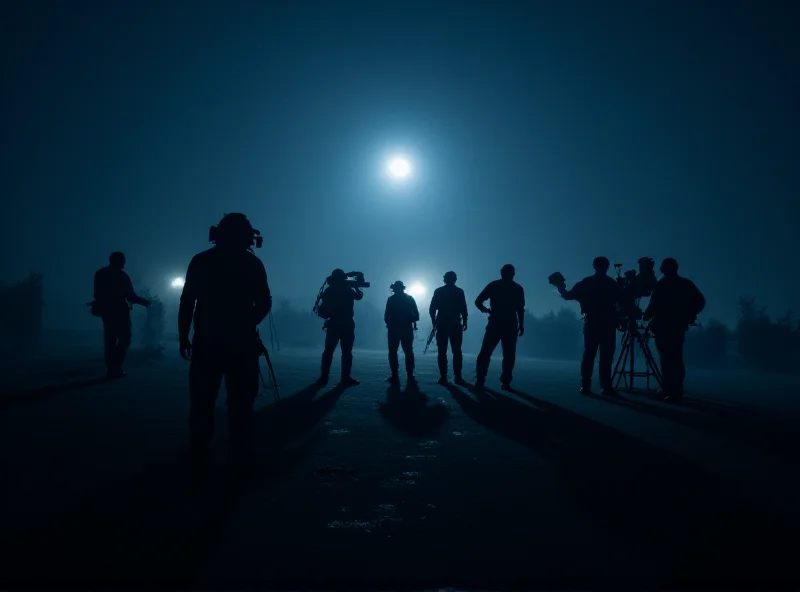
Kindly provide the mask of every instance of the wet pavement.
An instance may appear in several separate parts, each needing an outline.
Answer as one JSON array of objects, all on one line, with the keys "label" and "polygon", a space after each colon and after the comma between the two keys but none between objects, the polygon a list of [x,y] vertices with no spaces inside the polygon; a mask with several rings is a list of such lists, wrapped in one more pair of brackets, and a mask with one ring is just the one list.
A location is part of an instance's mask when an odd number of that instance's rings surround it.
[{"label": "wet pavement", "polygon": [[227,478],[224,451],[224,395],[220,398],[215,466],[211,484],[202,492],[191,491],[186,476],[186,366],[174,354],[136,364],[126,380],[67,390],[6,407],[0,415],[0,447],[4,476],[3,553],[14,577],[90,583],[171,581],[192,587],[247,586],[304,587],[518,587],[580,585],[731,583],[769,577],[784,582],[797,576],[789,541],[797,539],[797,407],[788,404],[797,385],[783,378],[767,390],[762,379],[744,374],[693,373],[686,405],[666,405],[639,394],[610,401],[575,393],[577,364],[519,360],[513,393],[500,392],[490,383],[500,363],[494,360],[486,395],[436,384],[435,356],[418,357],[418,389],[387,388],[384,354],[358,351],[354,371],[363,384],[350,388],[308,389],[318,365],[317,352],[287,350],[273,354],[283,397],[277,404],[267,392],[258,399],[259,467],[253,483],[235,487]]}]

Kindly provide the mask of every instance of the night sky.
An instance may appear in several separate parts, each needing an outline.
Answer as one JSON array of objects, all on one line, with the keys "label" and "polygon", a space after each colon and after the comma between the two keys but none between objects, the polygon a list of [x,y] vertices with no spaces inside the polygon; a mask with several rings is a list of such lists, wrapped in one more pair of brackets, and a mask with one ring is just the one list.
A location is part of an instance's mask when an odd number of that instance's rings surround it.
[{"label": "night sky", "polygon": [[[1,279],[15,282],[34,270],[45,273],[47,327],[96,326],[83,305],[92,297],[92,276],[114,250],[125,251],[133,281],[176,300],[168,281],[183,274],[192,255],[208,247],[208,228],[227,212],[244,211],[265,236],[262,257],[274,292],[311,307],[320,284],[334,267],[363,271],[373,286],[365,298],[381,309],[393,280],[439,286],[443,272],[455,269],[470,301],[509,262],[515,265],[531,311],[538,314],[563,305],[546,280],[552,271],[563,271],[570,285],[588,273],[597,254],[634,268],[639,256],[674,257],[709,299],[704,320],[712,316],[734,323],[738,295],[754,295],[776,315],[800,306],[797,253],[800,44],[798,10],[791,2],[390,2],[55,2],[24,1],[4,7],[0,35],[3,54]],[[385,160],[396,152],[410,156],[414,175],[401,184],[385,178]]]}]

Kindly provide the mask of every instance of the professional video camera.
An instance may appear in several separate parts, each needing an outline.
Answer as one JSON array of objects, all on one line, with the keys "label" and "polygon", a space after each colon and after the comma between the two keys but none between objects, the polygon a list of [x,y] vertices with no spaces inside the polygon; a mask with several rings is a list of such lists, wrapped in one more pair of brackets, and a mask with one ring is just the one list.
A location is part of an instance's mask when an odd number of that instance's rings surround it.
[{"label": "professional video camera", "polygon": [[621,285],[623,297],[618,306],[618,330],[625,332],[631,324],[637,322],[643,318],[643,312],[639,304],[641,298],[650,296],[655,288],[657,281],[655,273],[655,260],[650,257],[643,257],[638,260],[639,270],[630,270],[622,272],[622,264],[618,263],[613,264],[617,274],[616,281]]},{"label": "professional video camera", "polygon": [[[228,223],[226,219],[230,216],[242,216],[243,220],[236,220],[236,223],[242,223],[242,229],[248,228],[247,232],[251,234],[249,245],[252,248],[262,248],[263,244],[263,238],[260,231],[252,227],[244,215],[231,214],[223,217],[219,224],[209,227],[209,242],[218,243],[225,233],[229,231]],[[231,224],[235,223],[232,220]]]},{"label": "professional video camera", "polygon": [[366,288],[370,288],[370,283],[365,281],[363,272],[358,272],[354,271],[346,274],[347,280],[347,285],[357,289]]},{"label": "professional video camera", "polygon": [[[359,290],[363,288],[369,288],[371,284],[365,281],[365,277],[363,272],[355,271],[344,274],[345,278],[345,283],[349,288],[353,288]],[[319,316],[319,309],[322,302],[322,297],[326,287],[327,287],[331,284],[332,276],[328,276],[320,288],[312,311]]]}]

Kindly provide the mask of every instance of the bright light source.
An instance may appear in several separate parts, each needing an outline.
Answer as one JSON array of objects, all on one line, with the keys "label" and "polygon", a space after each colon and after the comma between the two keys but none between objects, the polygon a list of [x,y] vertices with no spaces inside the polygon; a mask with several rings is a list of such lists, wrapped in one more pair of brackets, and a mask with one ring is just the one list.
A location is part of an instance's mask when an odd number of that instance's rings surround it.
[{"label": "bright light source", "polygon": [[172,288],[178,289],[183,288],[185,282],[183,277],[177,277],[172,280],[171,284]]},{"label": "bright light source", "polygon": [[426,291],[425,286],[418,282],[412,285],[408,288],[407,293],[413,297],[421,297],[425,295]]},{"label": "bright light source", "polygon": [[390,160],[388,166],[389,173],[393,178],[402,179],[408,177],[411,172],[411,167],[409,161],[404,158],[397,157]]}]

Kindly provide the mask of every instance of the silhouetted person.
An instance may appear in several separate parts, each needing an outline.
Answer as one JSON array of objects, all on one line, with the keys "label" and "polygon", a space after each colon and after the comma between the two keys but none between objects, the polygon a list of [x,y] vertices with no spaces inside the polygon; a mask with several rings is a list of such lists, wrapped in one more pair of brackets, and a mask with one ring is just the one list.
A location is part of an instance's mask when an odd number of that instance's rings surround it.
[{"label": "silhouetted person", "polygon": [[414,335],[414,330],[419,319],[418,307],[414,298],[405,292],[405,287],[402,281],[398,280],[389,287],[394,293],[387,300],[384,316],[384,320],[388,331],[389,363],[391,374],[387,381],[394,384],[399,383],[399,370],[398,347],[402,347],[404,355],[408,383],[415,382],[414,372],[415,366],[415,361],[413,349]]},{"label": "silhouetted person", "polygon": [[566,300],[575,300],[580,304],[581,312],[584,316],[584,350],[581,365],[581,394],[590,394],[594,364],[599,348],[599,375],[602,392],[606,395],[615,395],[612,383],[612,368],[616,344],[617,310],[624,295],[622,286],[607,274],[611,264],[606,257],[598,257],[593,260],[594,275],[586,277],[575,284],[571,290],[566,290],[565,285],[557,285],[558,293]]},{"label": "silhouetted person", "polygon": [[683,349],[686,333],[689,327],[705,307],[706,299],[693,282],[679,275],[677,261],[672,258],[665,258],[660,267],[663,276],[656,285],[644,315],[645,320],[651,320],[651,326],[662,367],[663,385],[662,394],[666,400],[681,399],[684,391],[685,367],[683,356]]},{"label": "silhouetted person", "polygon": [[446,385],[448,372],[447,349],[449,343],[452,351],[453,359],[453,368],[455,383],[464,384],[462,375],[463,357],[462,353],[463,333],[467,328],[468,310],[464,292],[461,288],[456,286],[457,276],[455,272],[449,270],[443,277],[445,285],[434,290],[429,309],[432,324],[436,327],[436,341],[438,352],[437,362],[440,374],[439,384]]},{"label": "silhouetted person", "polygon": [[[507,264],[501,268],[501,279],[493,281],[485,287],[475,300],[475,305],[482,312],[490,315],[476,365],[476,386],[480,388],[484,386],[492,354],[499,343],[502,347],[503,354],[501,380],[501,387],[505,390],[510,388],[516,355],[517,338],[524,334],[524,317],[525,299],[523,287],[514,282],[515,272],[513,265]],[[490,301],[489,309],[484,303]]]},{"label": "silhouetted person", "polygon": [[130,277],[124,270],[126,259],[122,252],[113,252],[109,258],[109,265],[96,271],[94,278],[94,299],[93,306],[102,319],[104,330],[104,355],[108,378],[118,378],[126,375],[122,368],[128,350],[131,344],[132,326],[130,312],[134,303],[149,307],[151,302],[135,293]]},{"label": "silhouetted person", "polygon": [[325,344],[321,362],[321,375],[318,381],[319,386],[326,385],[329,380],[329,375],[335,350],[338,344],[341,350],[341,385],[359,385],[358,381],[351,376],[353,357],[352,351],[355,338],[354,302],[362,299],[364,295],[360,289],[349,284],[345,272],[338,268],[333,270],[327,281],[328,285],[322,295],[318,313],[321,318],[326,319],[324,326],[326,330]]},{"label": "silhouetted person", "polygon": [[[248,470],[251,462],[253,407],[259,386],[259,356],[257,327],[272,309],[272,298],[264,265],[252,250],[257,232],[243,213],[226,214],[214,230],[211,239],[215,246],[194,256],[189,264],[180,301],[178,325],[181,357],[191,360],[189,376],[190,398],[190,443],[194,478],[203,479],[207,474],[214,427],[214,410],[221,382],[224,377],[227,395],[229,452],[237,474]],[[190,329],[194,319],[194,334],[190,342]]]}]

